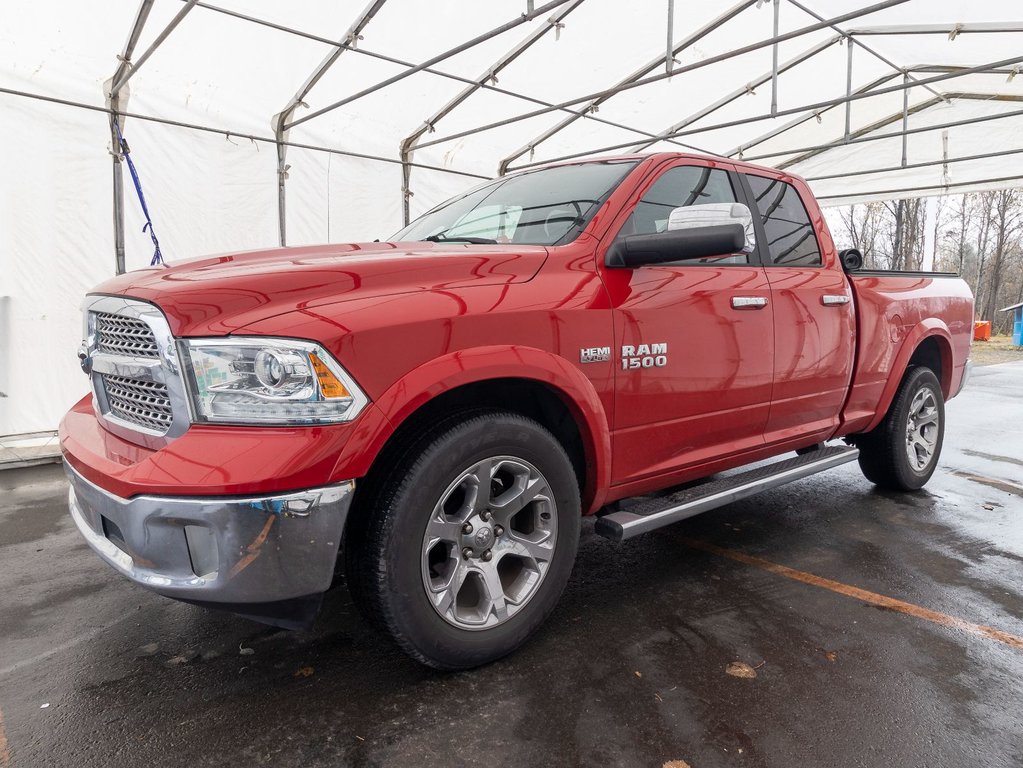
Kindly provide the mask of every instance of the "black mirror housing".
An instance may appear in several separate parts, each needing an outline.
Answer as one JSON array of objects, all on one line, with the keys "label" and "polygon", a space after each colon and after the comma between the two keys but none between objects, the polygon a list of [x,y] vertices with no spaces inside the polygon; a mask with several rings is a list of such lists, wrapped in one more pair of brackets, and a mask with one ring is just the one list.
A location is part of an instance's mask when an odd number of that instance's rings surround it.
[{"label": "black mirror housing", "polygon": [[627,236],[615,242],[607,251],[605,263],[608,268],[633,268],[645,265],[730,255],[742,251],[746,241],[744,228],[736,223],[671,230],[662,233]]},{"label": "black mirror housing", "polygon": [[864,263],[864,258],[862,254],[858,249],[851,248],[843,250],[839,254],[840,262],[844,270],[848,273],[855,272],[861,269]]}]

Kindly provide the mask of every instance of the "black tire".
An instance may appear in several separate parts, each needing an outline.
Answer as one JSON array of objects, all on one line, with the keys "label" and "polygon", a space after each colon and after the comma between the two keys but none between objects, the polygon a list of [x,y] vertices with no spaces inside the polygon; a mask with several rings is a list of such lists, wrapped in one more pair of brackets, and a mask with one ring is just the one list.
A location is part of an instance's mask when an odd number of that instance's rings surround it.
[{"label": "black tire", "polygon": [[[909,369],[902,380],[887,414],[875,429],[856,438],[856,445],[860,449],[859,464],[865,477],[880,488],[903,491],[915,491],[923,487],[931,477],[937,465],[942,447],[945,421],[944,401],[939,381],[929,368],[915,367]],[[907,448],[908,432],[911,406],[921,392],[932,397],[938,418],[933,451],[923,467],[912,465]]]},{"label": "black tire", "polygon": [[[521,645],[551,613],[561,595],[573,567],[578,542],[581,512],[578,481],[566,452],[549,431],[531,419],[506,412],[491,412],[470,414],[413,440],[384,480],[358,535],[347,543],[358,550],[348,557],[348,581],[356,604],[375,625],[382,627],[408,655],[429,666],[445,670],[469,669],[503,657]],[[511,457],[530,464],[543,476],[554,502],[556,524],[553,550],[539,583],[517,611],[495,627],[466,630],[443,618],[427,596],[424,571],[425,534],[436,507],[462,472],[491,457]]]}]

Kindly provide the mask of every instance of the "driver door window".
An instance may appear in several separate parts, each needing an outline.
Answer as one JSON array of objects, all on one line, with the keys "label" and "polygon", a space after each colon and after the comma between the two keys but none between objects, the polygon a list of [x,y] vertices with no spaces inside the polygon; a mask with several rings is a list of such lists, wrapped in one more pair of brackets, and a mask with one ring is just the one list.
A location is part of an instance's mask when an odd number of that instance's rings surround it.
[{"label": "driver door window", "polygon": [[[660,233],[667,230],[669,216],[674,208],[719,203],[730,203],[739,202],[727,173],[723,170],[700,166],[678,166],[665,171],[641,198],[619,233],[617,237]],[[745,254],[736,254],[731,256],[687,262],[689,264],[711,263],[718,264],[749,264],[749,256]]]}]

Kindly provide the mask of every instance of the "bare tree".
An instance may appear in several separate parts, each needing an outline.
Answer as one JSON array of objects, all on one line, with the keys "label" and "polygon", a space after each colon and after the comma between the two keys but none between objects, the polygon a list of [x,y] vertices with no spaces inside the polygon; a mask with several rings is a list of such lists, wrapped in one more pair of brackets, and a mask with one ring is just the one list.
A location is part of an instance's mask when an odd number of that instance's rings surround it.
[{"label": "bare tree", "polygon": [[993,193],[993,214],[992,219],[994,226],[995,246],[990,267],[989,285],[983,318],[994,324],[1000,290],[1003,280],[1003,264],[1006,260],[1006,250],[1013,248],[1010,239],[1018,239],[1023,216],[1020,205],[1020,190],[1007,189]]},{"label": "bare tree", "polygon": [[[991,321],[994,332],[1004,332],[1008,327],[1008,314],[999,314],[998,309],[1023,301],[1023,189],[964,194],[939,201],[934,226],[934,269],[960,273],[973,289],[978,317]],[[836,240],[845,247],[852,246],[863,251],[868,269],[918,271],[924,263],[924,236],[926,224],[926,201],[918,198],[898,201],[876,202],[849,206],[829,214]]]}]

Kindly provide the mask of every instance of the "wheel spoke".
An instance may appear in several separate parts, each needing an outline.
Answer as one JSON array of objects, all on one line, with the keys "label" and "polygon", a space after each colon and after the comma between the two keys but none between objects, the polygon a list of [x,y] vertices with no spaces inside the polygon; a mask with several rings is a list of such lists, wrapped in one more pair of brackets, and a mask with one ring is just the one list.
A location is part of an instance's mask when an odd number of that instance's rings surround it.
[{"label": "wheel spoke", "polygon": [[553,547],[550,542],[552,537],[549,533],[542,539],[537,541],[526,539],[514,534],[508,536],[501,548],[505,552],[531,560],[538,564],[549,562],[553,556]]},{"label": "wheel spoke", "polygon": [[449,520],[441,513],[430,520],[427,528],[426,535],[429,540],[428,547],[431,547],[439,541],[444,541],[456,543],[459,541],[461,522]]},{"label": "wheel spoke", "polygon": [[451,613],[459,591],[464,583],[468,570],[460,561],[455,567],[448,581],[435,589],[431,586],[431,599],[437,611],[443,615]]},{"label": "wheel spoke", "polygon": [[525,482],[516,484],[514,488],[509,490],[493,501],[492,507],[498,520],[507,525],[511,518],[523,509],[529,504],[542,496],[546,497],[548,493],[548,486],[545,480],[539,476],[527,476]]},{"label": "wheel spoke", "polygon": [[491,563],[485,563],[479,570],[482,576],[490,606],[488,613],[492,612],[501,623],[508,618],[508,609],[506,596],[496,566]]},{"label": "wheel spoke", "polygon": [[926,414],[919,416],[916,421],[917,426],[920,427],[937,423],[938,419],[938,414],[936,410],[934,410]]},{"label": "wheel spoke", "polygon": [[468,484],[465,514],[462,519],[464,520],[473,515],[479,514],[490,503],[491,485],[494,470],[492,460],[488,459],[479,463],[474,467],[466,478]]},{"label": "wheel spoke", "polygon": [[915,396],[910,407],[910,414],[915,417],[926,407],[929,394],[926,390],[920,390]]}]

